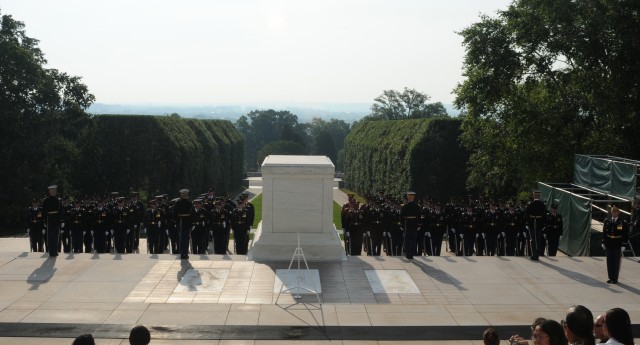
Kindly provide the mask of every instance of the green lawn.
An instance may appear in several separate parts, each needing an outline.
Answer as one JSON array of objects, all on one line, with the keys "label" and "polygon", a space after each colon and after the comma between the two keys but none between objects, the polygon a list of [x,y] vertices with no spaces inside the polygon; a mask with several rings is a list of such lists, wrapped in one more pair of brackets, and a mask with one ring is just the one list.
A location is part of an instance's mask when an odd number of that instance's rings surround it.
[{"label": "green lawn", "polygon": [[257,227],[260,222],[262,218],[262,193],[258,195],[250,202],[254,205],[255,214],[254,221],[254,222],[252,226],[253,228],[257,228]]},{"label": "green lawn", "polygon": [[341,216],[341,211],[342,207],[337,202],[333,201],[333,222],[335,225],[336,229],[342,229]]}]

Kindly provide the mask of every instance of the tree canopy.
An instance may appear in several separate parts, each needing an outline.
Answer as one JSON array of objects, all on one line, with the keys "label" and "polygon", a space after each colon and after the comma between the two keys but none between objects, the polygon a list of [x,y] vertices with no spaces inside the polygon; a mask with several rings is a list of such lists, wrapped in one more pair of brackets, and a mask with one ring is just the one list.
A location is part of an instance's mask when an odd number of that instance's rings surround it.
[{"label": "tree canopy", "polygon": [[371,108],[371,114],[367,118],[377,120],[379,119],[390,120],[420,118],[431,118],[441,116],[448,116],[446,110],[441,102],[433,103],[426,103],[430,100],[430,96],[425,93],[420,92],[414,89],[405,88],[402,92],[395,90],[384,90],[382,94],[373,100],[375,101]]},{"label": "tree canopy", "polygon": [[456,106],[465,112],[462,141],[471,152],[468,185],[491,195],[511,195],[531,187],[538,181],[570,181],[574,153],[606,154],[638,159],[640,155],[640,93],[640,2],[629,0],[556,0],[516,0],[505,10],[492,17],[486,16],[460,32],[466,51],[463,70],[466,80],[455,88]]},{"label": "tree canopy", "polygon": [[55,183],[65,187],[69,185],[67,179],[79,152],[74,142],[85,130],[90,118],[85,110],[95,99],[82,82],[80,77],[72,76],[52,68],[45,68],[47,62],[37,40],[26,35],[24,24],[9,15],[2,15],[0,33],[0,174],[3,178],[0,184],[0,205],[10,205],[3,212],[2,222],[12,223],[21,215],[22,208],[33,197],[40,197],[46,190],[46,186]]}]

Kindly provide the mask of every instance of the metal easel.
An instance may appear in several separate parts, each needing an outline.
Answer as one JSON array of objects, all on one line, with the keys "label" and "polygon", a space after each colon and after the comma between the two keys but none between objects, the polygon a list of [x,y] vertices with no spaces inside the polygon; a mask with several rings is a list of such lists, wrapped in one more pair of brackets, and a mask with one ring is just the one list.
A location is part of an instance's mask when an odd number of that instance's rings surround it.
[{"label": "metal easel", "polygon": [[[309,277],[308,273],[310,272],[307,262],[302,249],[300,246],[300,235],[298,231],[297,245],[289,265],[286,276],[283,281],[275,303],[276,305],[282,292],[292,292],[295,290],[296,292],[293,296],[294,299],[299,299],[303,297],[300,294],[300,289],[305,290],[311,293],[315,294],[318,300],[319,304],[323,304],[322,303],[317,292],[317,288],[315,285],[315,280],[313,283],[313,289],[308,288],[304,286],[301,286],[302,278],[301,263],[301,259],[304,263],[306,268],[305,274]],[[297,262],[296,281],[296,285],[290,288],[284,289],[286,283],[290,275],[291,268],[293,264],[294,260],[298,261]]]}]

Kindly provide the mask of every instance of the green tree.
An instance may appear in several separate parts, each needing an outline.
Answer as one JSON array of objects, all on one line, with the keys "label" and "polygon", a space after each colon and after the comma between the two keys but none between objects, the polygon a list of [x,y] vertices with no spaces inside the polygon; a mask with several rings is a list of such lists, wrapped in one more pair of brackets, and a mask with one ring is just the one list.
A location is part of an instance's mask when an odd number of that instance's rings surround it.
[{"label": "green tree", "polygon": [[326,156],[330,158],[334,164],[337,164],[338,153],[335,147],[332,137],[328,130],[323,130],[316,135],[315,139],[315,143],[313,153],[316,155],[322,155]]},{"label": "green tree", "polygon": [[627,0],[601,0],[572,1],[518,0],[494,17],[485,16],[461,32],[466,52],[464,63],[465,81],[456,87],[456,106],[465,112],[462,141],[471,152],[468,185],[492,195],[512,195],[521,190],[530,188],[538,181],[571,181],[573,154],[578,153],[607,154],[640,159],[640,90],[640,2]]},{"label": "green tree", "polygon": [[[329,155],[336,166],[337,170],[342,171],[344,168],[343,159],[339,158],[344,156],[340,153],[343,151],[345,138],[351,132],[351,126],[343,120],[335,119],[330,119],[328,122],[321,118],[313,118],[311,122],[308,125],[308,130],[312,138],[314,138],[314,142],[318,143],[318,136],[324,132],[328,132],[333,142],[333,146],[335,151],[335,157]],[[329,148],[328,152],[332,152],[333,150]],[[327,147],[328,143],[322,145]]]},{"label": "green tree", "polygon": [[[284,129],[284,134],[292,138],[297,134],[302,138],[303,129],[299,127],[297,115],[293,114],[288,111],[278,111],[271,109],[267,110],[255,110],[241,117],[236,121],[235,125],[245,138],[245,168],[248,170],[257,169],[262,161],[258,158],[258,153],[265,145],[274,141],[280,140]],[[290,128],[285,130],[285,126],[290,126]]]},{"label": "green tree", "polygon": [[284,140],[279,140],[270,143],[266,145],[258,152],[257,157],[261,164],[268,155],[306,155],[306,150],[300,143],[292,141]]},{"label": "green tree", "polygon": [[414,89],[405,88],[402,92],[394,90],[384,90],[383,94],[374,99],[375,103],[371,107],[372,114],[368,116],[371,119],[382,119],[391,120],[417,118],[428,118],[438,116],[448,116],[444,107],[441,103],[429,104],[430,96],[425,93],[420,92]]},{"label": "green tree", "polygon": [[54,183],[59,184],[63,190],[69,191],[74,188],[67,179],[79,154],[74,142],[85,130],[91,119],[85,110],[95,99],[79,78],[44,66],[48,63],[38,45],[38,40],[27,36],[22,22],[14,20],[11,15],[2,15],[0,33],[0,175],[2,179],[0,185],[0,225],[14,224],[22,217],[24,208],[32,197],[42,197],[48,185]]}]

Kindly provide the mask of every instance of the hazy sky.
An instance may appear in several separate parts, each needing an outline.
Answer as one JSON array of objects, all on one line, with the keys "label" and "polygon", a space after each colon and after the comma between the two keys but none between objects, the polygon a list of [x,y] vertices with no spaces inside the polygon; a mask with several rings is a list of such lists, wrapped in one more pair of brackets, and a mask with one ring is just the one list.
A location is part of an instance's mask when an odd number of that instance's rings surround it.
[{"label": "hazy sky", "polygon": [[207,104],[261,102],[371,102],[386,89],[415,88],[432,96],[431,101],[453,102],[452,88],[463,79],[461,74],[464,51],[458,31],[478,21],[480,13],[492,15],[499,9],[506,9],[511,0],[241,0],[107,0],[3,0],[0,4],[0,12],[25,23],[28,36],[39,39],[50,67],[81,77],[100,103]]}]

